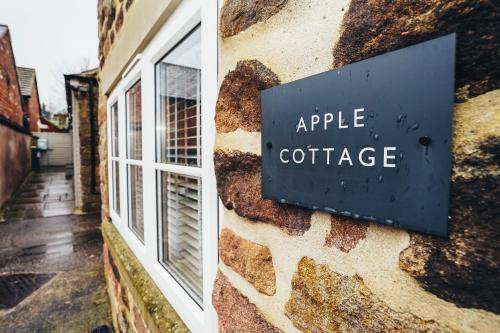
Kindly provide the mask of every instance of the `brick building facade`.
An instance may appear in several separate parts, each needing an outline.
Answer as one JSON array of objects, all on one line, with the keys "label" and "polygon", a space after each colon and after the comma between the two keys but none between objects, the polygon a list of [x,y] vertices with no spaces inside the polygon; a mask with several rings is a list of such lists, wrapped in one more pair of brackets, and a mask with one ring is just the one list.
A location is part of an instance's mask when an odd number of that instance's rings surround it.
[{"label": "brick building facade", "polygon": [[0,64],[1,68],[0,77],[0,108],[1,116],[19,126],[23,126],[23,109],[21,93],[16,69],[15,60],[11,44],[10,34],[7,26],[0,26]]},{"label": "brick building facade", "polygon": [[7,26],[0,25],[0,139],[0,182],[0,210],[12,195],[27,175],[31,169],[31,137],[28,117],[24,110],[21,91],[16,70],[16,65],[11,43],[9,30]]},{"label": "brick building facade", "polygon": [[[120,331],[271,332],[490,332],[500,331],[498,240],[500,236],[498,176],[500,101],[500,9],[491,1],[445,1],[423,2],[284,0],[270,2],[229,0],[203,5],[196,1],[108,1],[99,1],[100,53],[100,140],[105,268],[115,327]],[[457,32],[455,93],[449,235],[446,239],[263,199],[261,191],[261,116],[260,91],[447,34]],[[142,87],[141,122],[130,121],[129,90],[139,81]],[[141,136],[142,157],[130,158],[130,138]],[[191,90],[188,71],[201,70],[201,89]],[[141,212],[142,234],[137,234],[137,211]],[[196,290],[197,271],[202,272],[201,290]],[[132,199],[137,188],[143,190],[140,202]],[[187,118],[189,106],[202,111]],[[130,175],[138,169],[142,172],[140,181]]]},{"label": "brick building facade", "polygon": [[17,72],[19,80],[19,85],[20,85],[24,111],[27,116],[29,120],[29,127],[31,132],[38,132],[40,128],[40,122],[41,108],[38,91],[38,87],[35,69],[31,68],[21,67],[17,67]]}]

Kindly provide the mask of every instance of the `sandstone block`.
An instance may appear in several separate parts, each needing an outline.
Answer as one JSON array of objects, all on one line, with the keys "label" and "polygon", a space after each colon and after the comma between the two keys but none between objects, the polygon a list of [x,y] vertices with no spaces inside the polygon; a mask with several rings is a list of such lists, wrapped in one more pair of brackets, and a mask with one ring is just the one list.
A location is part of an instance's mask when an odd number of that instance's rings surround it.
[{"label": "sandstone block", "polygon": [[239,128],[248,131],[260,131],[261,108],[260,103],[260,90],[266,89],[279,84],[280,81],[274,73],[257,60],[246,60],[239,61],[235,69],[227,74],[221,86],[216,106],[216,115],[215,117],[217,132],[230,132]]},{"label": "sandstone block", "polygon": [[224,263],[230,267],[238,273],[254,286],[258,291],[267,295],[274,295],[276,291],[276,282],[275,271],[272,260],[272,255],[268,247],[263,246],[245,239],[237,235],[225,227],[221,233],[219,240],[219,247],[220,257]]},{"label": "sandstone block", "polygon": [[354,249],[360,240],[366,238],[369,223],[362,221],[350,219],[335,215],[331,215],[331,228],[330,233],[326,236],[324,245],[328,247],[334,246],[343,252],[348,253],[350,250]]},{"label": "sandstone block", "polygon": [[500,7],[491,0],[468,1],[456,0],[422,1],[352,0],[344,18],[340,37],[334,48],[334,68],[405,47],[450,33],[457,32],[456,84],[456,88],[461,88],[460,99],[469,98],[500,87],[500,17]]},{"label": "sandstone block", "polygon": [[278,203],[266,199],[262,199],[261,186],[261,160],[259,156],[250,153],[234,152],[229,153],[219,150],[214,153],[214,161],[218,192],[224,205],[229,209],[234,209],[238,215],[251,219],[273,224],[285,230],[290,234],[295,235],[300,235],[310,228],[310,221],[313,211],[295,206]]},{"label": "sandstone block", "polygon": [[304,332],[399,332],[451,332],[448,328],[444,327],[433,321],[425,321],[411,314],[394,311],[374,295],[370,291],[358,275],[351,277],[338,274],[329,269],[326,265],[316,265],[313,259],[303,256],[298,265],[298,269],[292,280],[292,290],[290,298],[285,307],[285,313],[297,328]]},{"label": "sandstone block", "polygon": [[258,22],[266,20],[281,10],[288,1],[289,0],[268,0],[264,1],[254,0],[226,0],[221,10],[220,21],[220,33],[223,38],[229,37],[237,34],[240,32],[245,30],[252,25]]},{"label": "sandstone block", "polygon": [[282,331],[268,322],[258,308],[236,289],[226,277],[219,271],[217,275],[212,296],[212,302],[218,314],[219,324],[219,329],[221,333],[230,333],[234,332],[243,333],[277,333]]}]

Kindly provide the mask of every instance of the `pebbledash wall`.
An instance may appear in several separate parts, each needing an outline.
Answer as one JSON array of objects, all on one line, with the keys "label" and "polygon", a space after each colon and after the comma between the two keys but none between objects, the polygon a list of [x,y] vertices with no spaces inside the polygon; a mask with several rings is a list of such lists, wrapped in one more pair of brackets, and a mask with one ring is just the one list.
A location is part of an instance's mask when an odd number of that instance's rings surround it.
[{"label": "pebbledash wall", "polygon": [[[500,173],[500,7],[493,1],[363,1],[277,0],[264,2],[255,0],[225,0],[218,9],[218,95],[215,110],[215,141],[213,160],[219,198],[222,204],[218,212],[220,225],[210,220],[210,228],[219,229],[219,262],[211,298],[221,332],[496,332],[500,329]],[[453,159],[449,237],[445,239],[272,202],[261,198],[260,123],[260,90],[318,73],[434,38],[452,32],[457,32],[456,91],[453,131]],[[170,330],[209,332],[213,327],[199,328],[188,321],[175,297],[164,292],[161,279],[153,279],[141,263],[140,253],[134,252],[109,220],[107,163],[103,159],[101,166],[106,272],[116,328],[130,327],[137,332]],[[106,46],[110,39],[101,32],[101,82],[110,87],[119,76],[109,74],[118,55],[112,53],[124,46]],[[151,38],[143,31],[154,31],[158,16],[177,10],[170,7],[153,15],[136,2],[130,10],[143,8],[143,21],[151,25],[121,38],[139,39],[138,45]],[[106,125],[106,93],[103,89],[100,101],[101,156],[107,156]],[[105,17],[101,22],[101,30],[118,37],[115,20],[107,26]],[[117,68],[126,68],[134,55],[130,54]],[[125,2],[117,1],[116,14],[123,10]],[[130,24],[125,10],[122,30]]]}]

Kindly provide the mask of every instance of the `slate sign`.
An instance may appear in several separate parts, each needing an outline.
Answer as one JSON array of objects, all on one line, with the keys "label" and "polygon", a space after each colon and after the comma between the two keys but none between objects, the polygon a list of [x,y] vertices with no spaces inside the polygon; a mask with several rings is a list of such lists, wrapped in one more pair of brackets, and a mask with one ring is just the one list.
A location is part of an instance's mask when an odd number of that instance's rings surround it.
[{"label": "slate sign", "polygon": [[262,91],[261,95],[262,117],[262,197],[280,202],[400,227],[441,236],[447,236],[451,166],[452,115],[454,100],[454,71],[456,35],[452,34],[372,58],[340,68]]}]

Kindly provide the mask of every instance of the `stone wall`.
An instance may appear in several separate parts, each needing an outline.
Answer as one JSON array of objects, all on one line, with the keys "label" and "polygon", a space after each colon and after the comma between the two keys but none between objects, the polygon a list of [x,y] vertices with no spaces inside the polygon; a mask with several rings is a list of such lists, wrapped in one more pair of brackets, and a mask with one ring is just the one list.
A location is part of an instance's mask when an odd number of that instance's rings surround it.
[{"label": "stone wall", "polygon": [[79,149],[77,153],[79,153],[79,176],[80,178],[79,185],[74,191],[79,191],[79,195],[81,199],[81,207],[76,207],[86,213],[99,211],[101,207],[100,182],[99,149],[98,145],[99,141],[98,122],[98,86],[95,80],[92,79],[82,78],[83,82],[81,83],[86,88],[72,90],[72,96],[73,100],[72,107],[72,117],[78,117],[78,123]]},{"label": "stone wall", "polygon": [[41,129],[39,128],[41,108],[39,100],[38,88],[36,79],[35,77],[34,83],[32,87],[32,91],[27,106],[27,111],[29,116],[30,132],[37,132]]},{"label": "stone wall", "polygon": [[[169,332],[183,333],[189,331],[175,311],[139,262],[110,221],[108,168],[107,115],[108,95],[132,59],[147,43],[166,20],[181,0],[98,0],[99,50],[100,65],[98,74],[99,88],[98,108],[99,150],[100,161],[99,166],[101,202],[101,211],[103,223],[105,275],[112,309],[113,323],[115,331],[120,332],[152,333]],[[123,117],[126,110],[119,110]]]},{"label": "stone wall", "polygon": [[[222,231],[219,246],[220,262],[212,301],[218,313],[220,332],[500,332],[500,213],[499,208],[500,102],[500,7],[493,0],[431,1],[343,0],[339,1],[293,0],[255,1],[225,0],[220,13],[220,89],[216,112],[217,136],[214,161],[219,195],[224,203]],[[445,239],[312,211],[261,199],[260,169],[260,90],[428,40],[452,32],[457,32],[456,100],[453,133],[453,162],[449,237]]]}]

